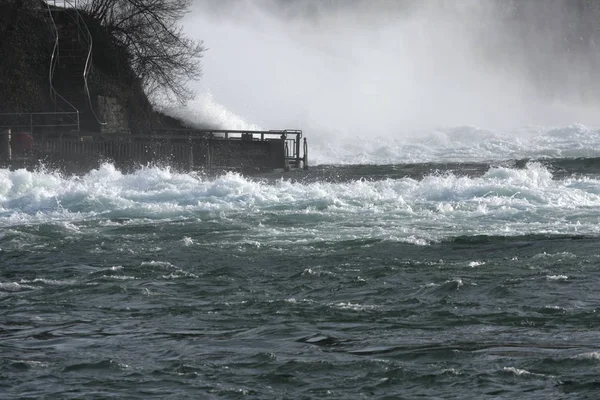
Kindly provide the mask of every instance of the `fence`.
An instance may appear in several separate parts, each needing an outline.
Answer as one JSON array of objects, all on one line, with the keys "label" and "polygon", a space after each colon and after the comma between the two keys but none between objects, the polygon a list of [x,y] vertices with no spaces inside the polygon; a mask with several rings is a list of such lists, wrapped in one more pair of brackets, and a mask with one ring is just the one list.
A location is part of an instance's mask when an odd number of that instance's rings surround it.
[{"label": "fence", "polygon": [[48,112],[26,113],[0,113],[0,130],[12,129],[14,131],[26,131],[32,134],[36,132],[40,132],[55,131],[59,130],[64,131],[79,131],[80,127],[80,116],[78,111],[73,112]]},{"label": "fence", "polygon": [[125,168],[151,164],[169,165],[182,170],[193,170],[197,169],[212,170],[234,169],[239,170],[263,170],[307,168],[306,153],[302,159],[299,154],[301,131],[241,131],[209,130],[173,130],[169,131],[155,131],[147,135],[135,135],[123,134],[117,135],[89,134],[83,135],[77,132],[39,132],[32,135],[31,144],[26,152],[15,151],[18,142],[8,143],[9,151],[12,146],[12,158],[0,155],[0,162],[16,165],[16,160],[22,165],[26,161],[31,165],[43,160],[46,164],[76,170],[93,168],[103,160],[114,162],[116,166]]}]

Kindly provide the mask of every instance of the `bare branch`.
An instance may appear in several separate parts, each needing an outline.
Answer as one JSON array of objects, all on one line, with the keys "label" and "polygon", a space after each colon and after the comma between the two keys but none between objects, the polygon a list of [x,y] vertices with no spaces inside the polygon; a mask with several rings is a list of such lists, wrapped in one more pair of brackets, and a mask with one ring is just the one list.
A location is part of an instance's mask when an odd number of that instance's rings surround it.
[{"label": "bare branch", "polygon": [[192,97],[193,93],[187,86],[188,81],[201,78],[201,61],[205,48],[202,42],[185,37],[179,22],[191,5],[191,0],[88,0],[83,7],[92,18],[100,23],[111,35],[113,40],[127,50],[133,71],[141,80],[146,93],[150,96],[158,96],[184,103]]}]

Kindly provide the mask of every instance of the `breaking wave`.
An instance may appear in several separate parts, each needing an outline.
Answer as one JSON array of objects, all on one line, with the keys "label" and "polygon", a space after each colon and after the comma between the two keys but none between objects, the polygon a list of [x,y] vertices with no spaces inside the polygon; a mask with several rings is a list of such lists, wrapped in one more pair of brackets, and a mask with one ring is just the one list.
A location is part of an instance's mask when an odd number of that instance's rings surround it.
[{"label": "breaking wave", "polygon": [[596,157],[600,156],[600,130],[590,128],[580,124],[575,124],[564,128],[528,127],[512,131],[491,131],[472,126],[454,127],[422,132],[397,132],[383,136],[322,134],[307,132],[310,144],[310,161],[314,164],[335,164],[339,165],[358,164],[394,164],[412,162],[463,162],[534,158],[555,158]]},{"label": "breaking wave", "polygon": [[595,235],[599,233],[596,210],[600,207],[600,180],[590,177],[568,177],[554,180],[550,170],[539,163],[530,162],[524,168],[492,167],[480,177],[459,176],[449,173],[428,175],[419,180],[410,178],[369,180],[358,177],[344,182],[315,181],[307,182],[279,179],[250,178],[234,173],[211,177],[196,173],[178,173],[167,168],[145,167],[131,173],[122,173],[109,163],[82,176],[64,176],[52,171],[0,170],[0,227],[7,228],[24,225],[51,223],[59,225],[60,230],[78,233],[85,231],[82,221],[93,221],[100,225],[165,222],[181,220],[210,221],[244,227],[240,234],[240,239],[260,244],[281,241],[313,241],[369,239],[396,240],[417,244],[425,244],[453,237],[476,235],[492,235],[511,236],[532,234]]}]

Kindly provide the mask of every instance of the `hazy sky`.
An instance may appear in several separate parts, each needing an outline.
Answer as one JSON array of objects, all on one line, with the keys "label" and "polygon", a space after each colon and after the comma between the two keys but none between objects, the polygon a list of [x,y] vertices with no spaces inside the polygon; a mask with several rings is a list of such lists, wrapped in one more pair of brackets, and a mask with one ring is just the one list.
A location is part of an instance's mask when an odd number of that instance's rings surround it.
[{"label": "hazy sky", "polygon": [[194,85],[200,95],[185,111],[193,119],[232,125],[250,123],[267,129],[298,128],[332,132],[383,132],[442,126],[475,125],[488,128],[516,127],[527,124],[562,125],[577,122],[595,124],[595,108],[580,100],[579,89],[570,92],[571,85],[561,85],[562,93],[545,93],[539,87],[555,88],[557,80],[578,80],[583,73],[565,64],[565,55],[549,40],[563,41],[561,22],[556,22],[554,33],[540,35],[539,43],[521,44],[519,33],[514,31],[492,1],[470,0],[452,1],[444,0],[392,2],[383,0],[371,2],[235,0],[217,2],[208,0],[194,2],[192,11],[183,22],[188,36],[203,40],[208,50],[203,61],[204,77]]}]

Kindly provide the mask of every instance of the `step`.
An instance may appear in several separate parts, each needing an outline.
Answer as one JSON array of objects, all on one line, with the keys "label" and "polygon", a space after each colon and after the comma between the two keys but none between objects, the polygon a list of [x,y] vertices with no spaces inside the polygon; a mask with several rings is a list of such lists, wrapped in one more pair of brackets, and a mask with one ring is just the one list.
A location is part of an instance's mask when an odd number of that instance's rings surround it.
[{"label": "step", "polygon": [[82,74],[85,68],[85,63],[80,63],[66,62],[60,61],[58,67],[61,71],[70,71],[77,72],[81,71]]},{"label": "step", "polygon": [[58,59],[61,64],[72,65],[85,65],[87,58],[77,57],[62,57],[59,55]]},{"label": "step", "polygon": [[71,44],[66,45],[62,44],[59,43],[59,50],[62,51],[76,52],[87,53],[89,48],[85,46],[78,44],[75,46],[71,46]]},{"label": "step", "polygon": [[67,44],[63,44],[59,43],[59,50],[70,51],[78,51],[87,53],[88,49],[88,47],[87,47],[82,44],[73,44],[69,43]]},{"label": "step", "polygon": [[77,67],[78,66],[85,66],[86,64],[87,59],[78,58],[72,57],[59,57],[59,64],[63,66],[65,65]]},{"label": "step", "polygon": [[54,86],[59,90],[66,93],[75,94],[80,93],[84,93],[84,86],[83,82],[62,82],[58,85]]},{"label": "step", "polygon": [[83,91],[84,83],[83,79],[80,80],[75,81],[73,80],[69,81],[61,80],[58,82],[54,85],[63,88],[81,88]]},{"label": "step", "polygon": [[58,72],[60,73],[55,73],[54,76],[55,79],[59,79],[62,81],[72,81],[83,80],[84,76],[83,73],[83,69],[75,71],[71,71],[64,69],[63,69]]}]

